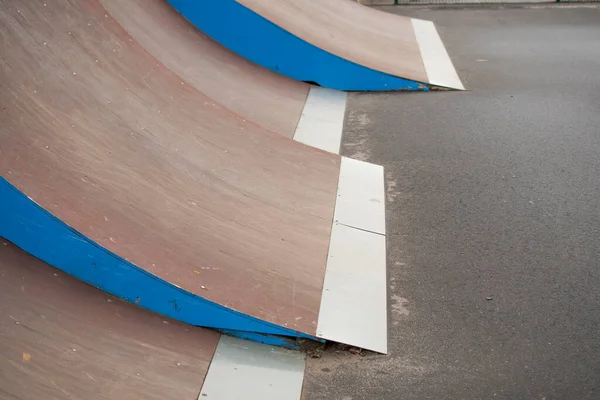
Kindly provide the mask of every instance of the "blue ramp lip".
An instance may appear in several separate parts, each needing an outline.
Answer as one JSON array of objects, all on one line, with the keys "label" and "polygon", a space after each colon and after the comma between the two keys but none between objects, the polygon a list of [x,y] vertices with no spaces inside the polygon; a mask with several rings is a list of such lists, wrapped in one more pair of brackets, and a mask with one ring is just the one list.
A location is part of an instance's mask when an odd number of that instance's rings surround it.
[{"label": "blue ramp lip", "polygon": [[271,335],[306,338],[313,340],[321,340],[312,336],[258,319],[225,307],[184,290],[151,274],[139,267],[127,261],[78,232],[41,207],[2,177],[0,177],[0,236],[13,243],[25,251],[58,269],[112,295],[152,311],[189,324],[227,331],[241,331],[266,335],[257,335],[245,334],[250,339],[261,337],[261,342],[281,346],[284,341]]},{"label": "blue ramp lip", "polygon": [[365,67],[325,51],[297,37],[233,0],[204,1],[192,0],[167,0],[174,8],[199,29],[224,46],[253,62],[281,74],[297,80],[314,83],[324,87],[348,91],[426,91],[430,89],[428,84],[395,76]]}]

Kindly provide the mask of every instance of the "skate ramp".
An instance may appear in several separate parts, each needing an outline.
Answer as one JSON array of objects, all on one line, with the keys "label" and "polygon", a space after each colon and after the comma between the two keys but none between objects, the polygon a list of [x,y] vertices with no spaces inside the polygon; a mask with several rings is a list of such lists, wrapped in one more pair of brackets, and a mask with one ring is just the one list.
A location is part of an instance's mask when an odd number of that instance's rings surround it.
[{"label": "skate ramp", "polygon": [[0,331],[0,382],[3,398],[26,399],[37,398],[51,400],[90,399],[195,399],[201,396],[220,399],[257,398],[268,400],[299,399],[303,380],[304,360],[302,354],[220,335],[216,332],[183,324],[131,305],[87,285],[36,259],[9,243],[3,242],[0,246]]},{"label": "skate ramp", "polygon": [[139,399],[196,398],[219,340],[219,333],[205,329],[188,326],[122,302],[48,266],[5,242],[0,248],[0,296],[2,312],[0,318],[0,380],[3,397],[19,399],[39,398],[44,399]]},{"label": "skate ramp", "polygon": [[273,335],[338,341],[378,351],[386,352],[385,235],[382,167],[340,157],[305,145],[274,132],[276,121],[268,128],[240,116],[191,85],[139,44],[98,1],[55,2],[46,6],[4,1],[0,14],[3,35],[1,75],[1,95],[0,168],[0,235],[42,260],[105,291],[140,306],[190,324],[266,336],[261,340],[273,342]]},{"label": "skate ramp", "polygon": [[175,10],[160,0],[145,1],[135,0],[124,2],[113,0],[101,0],[104,7],[131,36],[165,66],[182,78],[185,82],[236,114],[271,131],[330,152],[339,153],[346,102],[345,93],[318,87],[294,80],[272,72],[245,59],[222,46],[196,28]]},{"label": "skate ramp", "polygon": [[200,29],[227,47],[249,59],[274,71],[301,81],[314,82],[322,86],[342,90],[365,90],[369,91],[392,90],[464,89],[433,22],[385,13],[347,0],[314,0],[299,2],[283,0],[227,0],[216,2],[199,2],[191,0],[168,0],[175,8]]},{"label": "skate ramp", "polygon": [[146,1],[142,0],[123,1],[115,0],[102,0],[101,3],[115,20],[126,30],[131,37],[165,66],[184,79],[186,83],[198,89],[217,103],[230,110],[243,118],[256,123],[269,130],[292,139],[309,91],[310,85],[284,77],[248,61],[218,44],[194,27],[171,7],[161,0]]}]

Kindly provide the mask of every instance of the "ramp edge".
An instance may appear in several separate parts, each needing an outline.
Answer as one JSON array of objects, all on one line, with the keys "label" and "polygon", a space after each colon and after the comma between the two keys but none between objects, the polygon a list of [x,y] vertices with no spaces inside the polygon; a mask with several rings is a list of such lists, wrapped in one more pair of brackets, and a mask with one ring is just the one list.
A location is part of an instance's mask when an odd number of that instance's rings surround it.
[{"label": "ramp edge", "polygon": [[465,89],[458,75],[433,22],[431,21],[411,18],[413,28],[427,75],[428,75],[430,85],[443,87],[460,90],[465,90]]},{"label": "ramp edge", "polygon": [[290,33],[234,0],[221,0],[217,2],[205,2],[190,0],[168,0],[166,1],[196,27],[224,46],[251,61],[275,72],[300,81],[313,82],[323,87],[348,91],[428,91],[430,86],[421,82],[392,75],[363,66],[333,54],[315,46]]},{"label": "ramp edge", "polygon": [[262,345],[223,335],[220,339],[200,393],[198,399],[224,399],[299,400],[301,395],[305,366],[305,359],[303,353]]},{"label": "ramp edge", "polygon": [[336,205],[317,327],[317,337],[347,344],[382,353],[387,353],[387,290],[384,171],[382,166],[343,157]]},{"label": "ramp edge", "polygon": [[339,91],[315,86],[311,86],[310,90],[294,135],[293,139],[304,144],[339,155],[341,143],[347,99],[346,93]]},{"label": "ramp edge", "polygon": [[110,294],[149,310],[192,325],[224,330],[243,331],[259,333],[263,343],[279,344],[282,339],[272,335],[307,338],[313,340],[319,340],[313,336],[270,323],[225,307],[184,290],[149,273],[106,249],[70,227],[41,207],[2,177],[0,177],[0,236],[13,243],[25,251],[60,270]]}]

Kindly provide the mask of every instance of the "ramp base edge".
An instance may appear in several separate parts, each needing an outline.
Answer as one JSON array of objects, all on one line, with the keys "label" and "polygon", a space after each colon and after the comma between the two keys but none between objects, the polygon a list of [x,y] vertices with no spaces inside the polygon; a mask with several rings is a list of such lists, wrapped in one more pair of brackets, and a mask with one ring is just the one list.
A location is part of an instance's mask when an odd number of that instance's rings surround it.
[{"label": "ramp base edge", "polygon": [[381,353],[387,353],[387,280],[384,170],[382,166],[342,157],[333,225],[324,281],[323,292],[317,326],[317,337],[348,344]]},{"label": "ramp base edge", "polygon": [[433,22],[429,21],[412,18],[411,20],[413,28],[421,54],[425,69],[429,79],[430,89],[435,91],[437,87],[458,90],[466,90],[460,79]]},{"label": "ramp base edge", "polygon": [[198,398],[221,399],[250,399],[273,400],[299,400],[301,396],[305,367],[305,356],[299,352],[252,343],[229,336],[221,336]]},{"label": "ramp base edge", "polygon": [[[0,177],[0,237],[4,238],[39,259],[105,292],[146,309],[191,325],[229,331],[248,332],[247,338],[251,340],[260,338],[281,336],[319,340],[310,335],[273,324],[219,305],[173,285],[147,272],[106,249],[73,229],[55,217],[21,192],[4,178]],[[281,343],[282,339],[263,339],[262,342]]]},{"label": "ramp base edge", "polygon": [[275,72],[300,81],[317,84],[323,87],[347,91],[429,91],[429,86],[425,83],[384,73],[347,60],[315,46],[283,29],[234,0],[222,0],[217,3],[211,3],[188,0],[166,0],[174,8],[196,27],[224,46],[251,61]]}]

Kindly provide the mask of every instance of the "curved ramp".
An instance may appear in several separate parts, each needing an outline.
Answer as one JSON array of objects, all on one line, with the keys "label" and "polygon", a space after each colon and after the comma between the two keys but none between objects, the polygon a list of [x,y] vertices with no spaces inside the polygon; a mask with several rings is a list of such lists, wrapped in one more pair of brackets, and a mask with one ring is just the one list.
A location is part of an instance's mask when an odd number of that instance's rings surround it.
[{"label": "curved ramp", "polygon": [[181,77],[185,82],[203,93],[219,104],[243,118],[256,123],[266,129],[290,138],[293,136],[309,91],[309,85],[281,76],[248,61],[220,45],[195,28],[172,8],[165,5],[164,1],[133,0],[129,1],[111,0],[102,0],[101,3],[109,13],[127,32],[139,44],[162,64]]},{"label": "curved ramp", "polygon": [[[134,40],[98,1],[78,1],[40,5],[4,2],[0,11],[3,62],[0,66],[2,112],[0,138],[0,235],[41,259],[101,289],[136,304],[187,323],[233,331],[339,341],[385,353],[386,349],[385,272],[385,237],[382,168],[309,148],[239,116],[188,84]],[[329,268],[335,260],[345,259],[349,242],[356,255],[343,264]],[[368,305],[353,311],[358,291],[370,300]],[[342,303],[343,313],[332,311]],[[374,190],[354,190],[356,185]]]},{"label": "curved ramp", "polygon": [[120,301],[57,271],[5,242],[0,248],[0,348],[0,385],[3,398],[18,399],[157,399],[192,399],[197,397],[219,340],[219,333],[170,321]]},{"label": "curved ramp", "polygon": [[322,86],[342,90],[423,90],[439,88],[464,89],[433,23],[429,21],[420,20],[384,13],[347,0],[314,0],[298,2],[283,0],[224,0],[217,2],[200,2],[192,0],[167,0],[183,15],[200,29],[227,47],[249,59],[272,70],[301,81],[315,82]]},{"label": "curved ramp", "polygon": [[0,386],[3,398],[60,400],[85,399],[153,400],[210,398],[223,399],[256,398],[267,400],[300,399],[305,359],[301,354],[224,336],[204,328],[192,327],[167,319],[116,299],[56,270],[7,243],[1,243],[0,248],[0,358]]},{"label": "curved ramp", "polygon": [[345,93],[317,87],[293,80],[272,72],[245,59],[222,46],[197,29],[176,11],[159,0],[144,1],[136,0],[125,2],[114,0],[101,0],[102,4],[110,14],[134,39],[162,64],[182,78],[185,82],[236,114],[269,130],[312,146],[334,153],[339,153],[346,102]]}]

